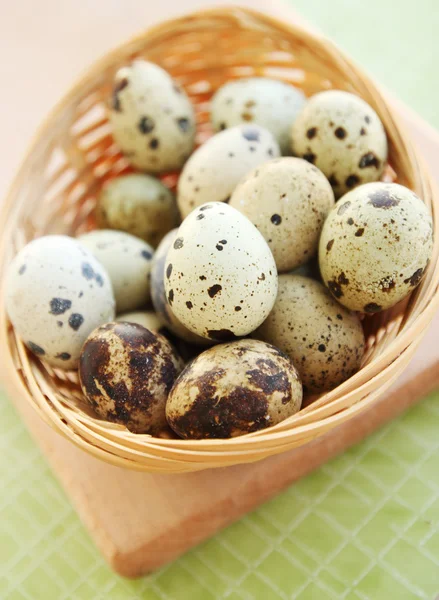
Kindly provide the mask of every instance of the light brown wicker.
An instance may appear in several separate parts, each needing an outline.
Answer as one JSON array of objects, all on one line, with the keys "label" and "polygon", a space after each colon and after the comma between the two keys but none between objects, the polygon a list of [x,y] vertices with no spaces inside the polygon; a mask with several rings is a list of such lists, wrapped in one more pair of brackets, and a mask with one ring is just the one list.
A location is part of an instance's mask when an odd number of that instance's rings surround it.
[{"label": "light brown wicker", "polygon": [[[3,302],[0,307],[0,354],[11,390],[27,398],[45,421],[84,450],[104,460],[126,468],[162,472],[183,472],[253,461],[305,444],[370,406],[400,374],[412,356],[439,303],[438,291],[439,269],[437,262],[439,246],[438,198],[429,174],[386,100],[371,80],[326,38],[247,9],[227,8],[200,12],[167,22],[144,33],[118,48],[94,65],[55,108],[37,134],[4,204],[0,221],[3,228],[0,250],[2,274],[17,250],[34,237],[50,233],[75,234],[93,226],[92,213],[97,192],[105,181],[130,169],[112,141],[104,104],[110,92],[112,78],[117,68],[136,57],[142,57],[157,63],[170,72],[187,90],[196,108],[199,143],[211,134],[208,118],[208,101],[213,92],[227,80],[251,75],[276,77],[302,87],[307,95],[333,87],[358,93],[378,112],[386,128],[390,147],[390,163],[397,181],[413,189],[426,203],[433,215],[435,239],[433,255],[426,277],[411,297],[390,310],[366,319],[367,350],[362,370],[335,390],[323,395],[296,415],[269,429],[233,439],[189,441],[132,434],[122,427],[96,419],[84,404],[76,373],[54,370],[29,354],[8,323]],[[176,174],[165,176],[168,184],[175,185]]]}]

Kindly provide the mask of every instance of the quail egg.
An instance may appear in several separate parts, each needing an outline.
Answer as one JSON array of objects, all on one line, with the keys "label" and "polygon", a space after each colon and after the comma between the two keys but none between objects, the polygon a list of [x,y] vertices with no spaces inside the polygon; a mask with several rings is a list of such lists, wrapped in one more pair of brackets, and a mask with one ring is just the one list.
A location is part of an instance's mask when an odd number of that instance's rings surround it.
[{"label": "quail egg", "polygon": [[29,349],[36,355],[56,367],[71,369],[77,366],[82,346],[89,333],[98,326],[114,319],[115,303],[111,283],[107,272],[91,253],[75,240],[66,236],[52,235],[36,239],[25,246],[15,257],[10,265],[6,278],[5,289],[6,308],[9,318],[17,333]]},{"label": "quail egg", "polygon": [[285,354],[274,347],[261,341],[247,339],[215,346],[201,354],[188,365],[177,379],[170,393],[166,406],[166,414],[169,425],[180,437],[193,439],[212,438],[228,438],[256,431],[276,424],[300,410],[302,399],[302,386],[295,367]]},{"label": "quail egg", "polygon": [[370,313],[379,312],[396,304],[412,291],[421,281],[431,256],[433,242],[432,221],[426,206],[412,191],[400,185],[377,182],[360,186],[340,199],[330,213],[323,228],[319,248],[319,263],[323,281],[337,300],[350,309]]},{"label": "quail egg", "polygon": [[154,311],[150,310],[146,311],[136,311],[124,313],[117,316],[116,321],[119,322],[125,322],[137,324],[142,326],[154,333],[162,333],[164,326],[162,321]]},{"label": "quail egg", "polygon": [[94,330],[85,343],[80,357],[79,372],[81,386],[87,401],[98,415],[106,420],[122,424],[135,433],[157,434],[166,427],[165,406],[168,394],[182,367],[181,360],[164,337],[134,323],[120,322],[106,324]]},{"label": "quail egg", "polygon": [[234,191],[229,204],[250,219],[264,237],[273,254],[279,272],[284,272],[298,267],[306,262],[317,253],[319,239],[325,218],[334,204],[334,197],[332,189],[326,177],[315,167],[303,159],[288,157],[271,160],[252,171]]},{"label": "quail egg", "polygon": [[278,144],[271,133],[258,125],[242,125],[225,130],[216,134],[194,152],[186,164],[180,176],[178,184],[177,201],[180,212],[183,218],[198,206],[211,201],[227,202],[237,184],[249,171],[273,157],[277,157],[280,153]]},{"label": "quail egg", "polygon": [[90,251],[106,270],[112,283],[116,304],[117,312],[129,311],[146,305],[150,299],[150,275],[153,250],[151,246],[142,240],[124,232],[111,230],[96,230],[78,237],[78,241]]},{"label": "quail egg", "polygon": [[385,130],[376,112],[362,99],[350,93],[337,90],[329,90],[312,96],[297,117],[292,128],[292,146],[294,154],[307,160],[317,166],[326,176],[333,187],[336,199],[360,184],[379,180],[386,162],[388,149]]},{"label": "quail egg", "polygon": [[178,213],[174,197],[171,191],[155,177],[142,174],[130,174],[115,178],[108,182],[99,195],[96,211],[96,217],[99,227],[105,229],[114,229],[124,231],[142,239],[154,247],[156,247],[164,235],[178,223]]},{"label": "quail egg", "polygon": [[177,237],[178,229],[174,229],[167,234],[163,239],[154,254],[151,271],[151,295],[153,305],[157,314],[163,321],[166,326],[174,335],[188,343],[207,346],[211,343],[207,339],[200,336],[186,328],[178,319],[174,314],[170,305],[167,301],[164,282],[166,258],[169,250]]},{"label": "quail egg", "polygon": [[277,290],[277,272],[273,256],[263,237],[249,220],[233,207],[223,203],[208,203],[193,211],[180,226],[177,236],[167,254],[165,272],[165,289],[168,302],[177,318],[190,330],[211,340],[228,341],[240,336],[245,336],[258,327],[268,315],[275,301]]},{"label": "quail egg", "polygon": [[287,354],[297,368],[305,390],[310,393],[322,392],[334,388],[354,374],[359,368],[364,353],[365,341],[359,317],[337,303],[322,284],[314,280],[298,275],[280,275],[279,280],[279,290],[276,302],[270,315],[254,335],[258,338],[275,345]]},{"label": "quail egg", "polygon": [[118,70],[115,77],[109,113],[114,139],[128,161],[139,170],[156,173],[180,169],[193,150],[195,138],[195,119],[194,110],[185,92],[171,77],[168,73],[155,64],[141,60],[136,60],[132,63]]},{"label": "quail egg", "polygon": [[228,82],[220,87],[213,97],[211,107],[211,120],[215,129],[221,130],[244,123],[252,122],[264,127],[272,133],[279,144],[282,154],[291,154],[291,127],[298,113],[305,103],[306,99],[302,91],[282,81],[261,77],[255,77]]}]

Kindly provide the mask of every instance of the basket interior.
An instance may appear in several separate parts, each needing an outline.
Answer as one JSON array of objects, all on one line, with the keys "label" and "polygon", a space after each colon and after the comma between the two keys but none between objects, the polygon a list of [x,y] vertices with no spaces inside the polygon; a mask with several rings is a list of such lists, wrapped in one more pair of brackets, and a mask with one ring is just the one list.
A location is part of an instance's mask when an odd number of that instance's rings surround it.
[{"label": "basket interior", "polygon": [[[207,13],[175,21],[172,26],[159,28],[137,38],[106,57],[92,68],[85,77],[68,95],[50,116],[23,165],[20,176],[11,193],[2,247],[3,270],[19,249],[33,238],[52,233],[61,233],[75,236],[95,227],[93,212],[99,191],[107,180],[132,170],[113,141],[106,113],[113,77],[118,68],[135,58],[143,58],[155,62],[169,72],[185,89],[195,107],[197,120],[197,143],[202,143],[213,133],[209,121],[209,100],[213,93],[228,80],[251,76],[268,76],[289,82],[303,89],[307,96],[331,88],[343,89],[359,94],[375,108],[385,124],[389,140],[390,160],[384,178],[409,186],[422,196],[424,187],[412,163],[411,151],[400,137],[398,129],[391,126],[392,116],[365,76],[358,76],[358,72],[327,40],[314,38],[301,30],[284,29],[279,25],[237,8],[224,14]],[[33,381],[64,422],[78,410],[91,416],[83,400],[76,373],[55,370],[29,355],[9,327],[9,348],[16,366],[29,362],[33,375]],[[423,283],[411,297],[388,311],[366,317],[363,322],[368,344],[362,368],[372,363],[394,340],[406,322],[410,307],[422,297]],[[332,402],[339,394],[335,389],[304,411]],[[163,183],[175,190],[178,173],[169,173],[162,176]],[[113,429],[120,427],[109,423],[102,423],[103,428]],[[55,387],[58,405],[50,398]]]}]

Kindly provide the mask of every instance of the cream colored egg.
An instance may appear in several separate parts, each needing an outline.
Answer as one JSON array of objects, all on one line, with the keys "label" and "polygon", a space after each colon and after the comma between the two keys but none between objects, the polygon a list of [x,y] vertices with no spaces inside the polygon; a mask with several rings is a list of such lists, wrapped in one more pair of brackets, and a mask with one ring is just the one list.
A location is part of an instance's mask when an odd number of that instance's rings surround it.
[{"label": "cream colored egg", "polygon": [[155,247],[169,230],[176,226],[178,222],[178,212],[173,194],[167,187],[154,177],[142,174],[129,174],[112,179],[104,187],[99,196],[96,211],[97,223],[101,229],[113,229],[123,231],[140,238]]},{"label": "cream colored egg", "polygon": [[357,188],[339,200],[327,218],[322,232],[319,250],[319,263],[323,281],[339,302],[351,309],[368,313],[374,313],[391,307],[408,295],[422,280],[431,256],[433,243],[432,220],[425,204],[410,190],[397,184],[371,183]]},{"label": "cream colored egg", "polygon": [[213,438],[228,438],[259,430],[276,424],[300,410],[302,399],[302,386],[295,368],[287,356],[274,347],[261,341],[246,339],[216,346],[202,353],[187,366],[176,381],[170,393],[166,406],[166,414],[169,425],[180,437],[192,439]]},{"label": "cream colored egg", "polygon": [[209,345],[213,343],[191,331],[184,326],[175,315],[166,298],[165,283],[165,272],[166,258],[169,250],[177,237],[178,229],[174,229],[167,234],[163,239],[154,254],[151,271],[151,296],[153,305],[157,314],[163,321],[169,331],[179,338],[191,344],[202,346]]},{"label": "cream colored egg", "polygon": [[165,288],[167,300],[178,319],[190,330],[211,340],[224,341],[247,335],[261,324],[268,315],[275,301],[277,290],[277,272],[273,256],[263,237],[249,220],[237,210],[224,203],[209,203],[200,207],[186,218],[180,227],[176,239],[167,254],[165,272]]},{"label": "cream colored egg", "polygon": [[302,91],[287,83],[278,80],[262,77],[252,77],[228,82],[219,88],[212,99],[211,108],[211,120],[214,127],[217,131],[250,122],[263,126],[273,134],[280,147],[282,154],[291,154],[291,127],[298,113],[305,103],[306,99]]},{"label": "cream colored egg", "polygon": [[264,237],[273,254],[279,272],[285,272],[296,268],[310,260],[317,253],[319,239],[325,218],[334,204],[334,194],[326,177],[315,167],[303,159],[286,157],[271,160],[252,171],[233,192],[229,205],[237,209],[250,219]]},{"label": "cream colored egg", "polygon": [[193,150],[195,138],[195,119],[194,110],[185,92],[171,77],[168,73],[155,64],[141,60],[136,60],[132,63],[118,70],[115,77],[109,113],[114,139],[128,161],[136,168],[152,173],[157,173],[180,169]]},{"label": "cream colored egg", "polygon": [[216,134],[196,150],[186,164],[180,176],[178,184],[177,201],[180,212],[183,218],[196,208],[207,202],[227,202],[239,182],[249,171],[265,162],[271,158],[279,156],[280,152],[278,144],[271,133],[258,125],[242,125],[225,130]]},{"label": "cream colored egg", "polygon": [[323,392],[337,386],[354,374],[359,368],[364,352],[365,339],[359,317],[337,303],[321,283],[299,275],[280,275],[279,280],[279,290],[277,300],[271,313],[254,335],[258,338],[273,344],[287,354],[297,368],[305,390],[309,393]]},{"label": "cream colored egg", "polygon": [[164,326],[162,321],[154,311],[135,311],[133,312],[129,312],[118,315],[116,319],[117,322],[125,322],[137,324],[142,326],[154,333],[160,333]]},{"label": "cream colored egg", "polygon": [[363,99],[347,92],[336,90],[329,90],[315,95],[310,98],[294,122],[292,129],[292,145],[294,154],[307,160],[319,168],[329,180],[337,198],[360,184],[379,180],[386,164],[388,148],[385,130],[376,112]]},{"label": "cream colored egg", "polygon": [[32,352],[53,366],[71,370],[77,366],[82,346],[90,332],[100,325],[114,319],[115,303],[110,279],[105,269],[84,246],[70,237],[58,235],[50,235],[33,240],[18,253],[10,264],[5,283],[5,298],[7,313],[18,335]]},{"label": "cream colored egg", "polygon": [[109,274],[115,296],[117,312],[129,311],[146,305],[150,299],[150,276],[153,248],[142,240],[124,232],[111,230],[96,230],[78,237],[78,241],[88,249],[103,266]]}]

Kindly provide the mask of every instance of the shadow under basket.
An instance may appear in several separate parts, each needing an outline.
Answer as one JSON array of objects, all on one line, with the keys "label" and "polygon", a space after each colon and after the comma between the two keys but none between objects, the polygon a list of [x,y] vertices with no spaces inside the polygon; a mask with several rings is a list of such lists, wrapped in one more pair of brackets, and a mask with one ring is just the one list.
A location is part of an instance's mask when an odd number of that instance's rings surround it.
[{"label": "shadow under basket", "polygon": [[[101,459],[125,468],[158,472],[184,472],[254,461],[307,443],[367,408],[392,384],[409,362],[438,306],[439,252],[438,198],[428,171],[386,100],[371,80],[327,39],[299,27],[284,24],[264,15],[242,8],[224,8],[199,12],[164,23],[126,43],[95,64],[55,108],[39,131],[13,184],[2,210],[2,234],[0,254],[2,281],[6,268],[17,251],[33,238],[52,233],[75,235],[93,227],[93,212],[97,194],[106,180],[131,170],[113,142],[106,116],[106,103],[111,91],[113,76],[119,67],[138,57],[157,63],[183,85],[196,109],[199,144],[212,134],[209,122],[209,99],[219,86],[232,79],[253,76],[267,76],[283,80],[302,88],[307,95],[331,88],[343,89],[358,94],[375,109],[385,126],[389,143],[389,162],[394,180],[415,190],[432,212],[435,239],[432,259],[422,283],[409,297],[392,309],[364,319],[367,347],[361,370],[340,386],[318,398],[295,415],[268,429],[226,440],[197,440],[165,439],[133,434],[121,426],[99,420],[87,408],[79,386],[77,373],[53,369],[29,353],[15,334],[7,319],[3,301],[0,307],[0,353],[5,378],[12,393],[26,397],[45,421],[84,450]],[[178,174],[172,173],[161,178],[171,187],[175,186]]]}]

